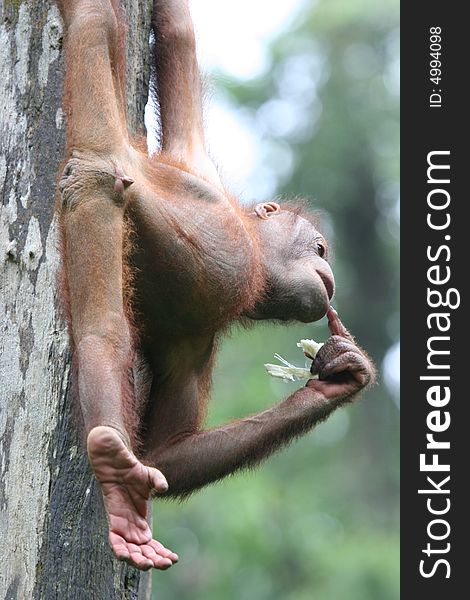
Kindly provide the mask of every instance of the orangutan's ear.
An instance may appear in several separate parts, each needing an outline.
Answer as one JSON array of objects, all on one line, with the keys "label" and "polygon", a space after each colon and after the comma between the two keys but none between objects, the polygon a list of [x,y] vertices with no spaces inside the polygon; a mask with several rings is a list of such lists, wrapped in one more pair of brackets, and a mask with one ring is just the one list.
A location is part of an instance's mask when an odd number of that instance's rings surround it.
[{"label": "orangutan's ear", "polygon": [[262,219],[266,219],[275,214],[279,213],[281,209],[279,204],[275,202],[267,202],[263,203],[258,203],[255,208],[255,213]]}]

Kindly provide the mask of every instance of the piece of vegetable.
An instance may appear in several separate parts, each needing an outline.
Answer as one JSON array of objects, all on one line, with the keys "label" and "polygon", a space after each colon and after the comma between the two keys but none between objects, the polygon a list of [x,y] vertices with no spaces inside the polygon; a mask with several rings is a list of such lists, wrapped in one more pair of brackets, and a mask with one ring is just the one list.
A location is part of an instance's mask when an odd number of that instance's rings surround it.
[{"label": "piece of vegetable", "polygon": [[[277,353],[273,356],[285,366],[270,363],[264,365],[269,375],[273,377],[279,378],[285,381],[294,381],[304,379],[310,379],[318,377],[311,373],[310,369],[306,367],[302,368],[291,364]],[[302,348],[305,356],[313,361],[318,351],[323,345],[323,343],[318,343],[310,339],[304,339],[297,343],[297,347]]]},{"label": "piece of vegetable", "polygon": [[324,344],[311,339],[303,339],[297,343],[297,347],[302,348],[304,355],[313,360],[319,350]]}]

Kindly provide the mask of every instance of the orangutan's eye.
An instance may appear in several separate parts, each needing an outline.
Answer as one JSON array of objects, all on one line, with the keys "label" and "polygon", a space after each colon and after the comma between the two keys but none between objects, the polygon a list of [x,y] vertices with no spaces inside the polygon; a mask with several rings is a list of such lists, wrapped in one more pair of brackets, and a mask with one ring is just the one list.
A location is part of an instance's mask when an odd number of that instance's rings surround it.
[{"label": "orangutan's eye", "polygon": [[323,242],[317,242],[317,249],[318,255],[322,258],[325,256],[326,252],[326,248]]}]

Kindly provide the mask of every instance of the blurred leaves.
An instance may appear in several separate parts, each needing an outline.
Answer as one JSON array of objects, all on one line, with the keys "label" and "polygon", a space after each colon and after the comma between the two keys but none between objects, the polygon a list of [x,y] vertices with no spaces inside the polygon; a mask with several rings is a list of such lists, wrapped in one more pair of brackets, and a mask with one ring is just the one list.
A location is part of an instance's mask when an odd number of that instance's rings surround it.
[{"label": "blurred leaves", "polygon": [[[219,76],[220,93],[252,122],[263,144],[263,174],[273,179],[278,195],[307,197],[324,215],[324,227],[334,246],[334,269],[338,286],[335,304],[344,321],[380,367],[387,352],[398,339],[398,5],[393,0],[323,0],[306,5],[295,27],[281,35],[270,47],[270,70],[258,79],[242,83]],[[167,572],[155,574],[154,598],[186,600],[395,600],[398,596],[398,410],[381,380],[358,404],[344,409],[314,431],[252,473],[239,474],[194,496],[185,505],[156,503],[154,527],[158,538],[180,554],[182,562]],[[207,422],[210,426],[258,411],[286,396],[297,386],[268,378],[263,367],[277,351],[296,364],[302,364],[295,342],[308,336],[322,342],[328,335],[324,322],[307,326],[259,326],[249,331],[235,331],[222,345],[214,382],[213,401]]]}]

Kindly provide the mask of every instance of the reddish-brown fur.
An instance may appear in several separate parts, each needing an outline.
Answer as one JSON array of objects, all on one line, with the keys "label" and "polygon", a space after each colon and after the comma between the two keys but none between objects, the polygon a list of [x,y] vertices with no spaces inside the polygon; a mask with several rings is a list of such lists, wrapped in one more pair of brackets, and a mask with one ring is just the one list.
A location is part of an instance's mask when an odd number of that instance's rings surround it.
[{"label": "reddish-brown fur", "polygon": [[[67,120],[67,145],[58,210],[61,224],[62,288],[68,317],[78,394],[90,459],[101,484],[110,521],[110,541],[116,554],[142,568],[167,568],[176,557],[150,540],[147,525],[135,526],[147,514],[144,501],[161,481],[162,474],[143,465],[134,455],[162,470],[169,484],[168,495],[183,496],[236,470],[254,465],[328,416],[338,406],[350,401],[372,378],[373,368],[329,306],[335,283],[326,259],[326,242],[298,204],[281,207],[274,202],[243,208],[224,187],[204,145],[201,83],[196,60],[194,35],[186,0],[157,0],[154,12],[156,90],[159,103],[162,136],[160,152],[149,158],[144,139],[130,139],[126,121],[124,39],[125,28],[117,0],[61,0],[60,6],[66,27],[66,72],[64,103]],[[315,321],[328,313],[332,335],[319,354],[318,369],[320,377],[279,404],[259,414],[206,432],[202,427],[219,337],[232,322],[250,319]],[[132,374],[141,355],[147,361],[151,379],[149,391],[137,397]]]}]

